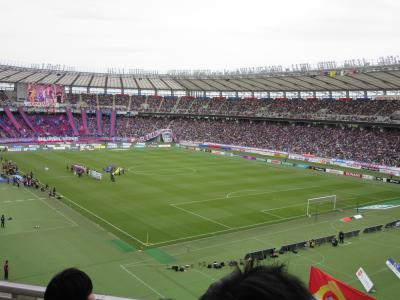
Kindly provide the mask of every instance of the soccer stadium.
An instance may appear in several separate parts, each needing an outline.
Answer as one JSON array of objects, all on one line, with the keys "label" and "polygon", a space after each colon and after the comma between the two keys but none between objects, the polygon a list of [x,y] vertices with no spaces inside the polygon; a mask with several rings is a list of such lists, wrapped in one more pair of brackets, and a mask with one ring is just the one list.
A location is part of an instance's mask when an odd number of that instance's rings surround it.
[{"label": "soccer stadium", "polygon": [[[190,69],[179,63],[192,57],[177,57],[177,69],[166,70],[157,59],[146,69],[130,69],[131,61],[117,68],[101,68],[105,63],[91,57],[96,50],[85,58],[99,67],[88,67],[75,56],[80,68],[64,65],[63,57],[73,57],[75,47],[80,46],[84,57],[86,35],[80,44],[70,44],[58,28],[39,28],[32,18],[34,34],[43,35],[43,47],[50,39],[46,31],[66,41],[49,47],[67,48],[68,55],[61,48],[57,63],[24,63],[7,53],[14,51],[27,61],[36,57],[34,51],[23,54],[6,33],[1,33],[0,68],[0,264],[0,299],[121,299],[307,299],[289,297],[289,282],[298,280],[308,299],[398,299],[400,270],[400,56],[385,54],[369,59],[352,59],[340,54],[341,60],[323,60],[311,53],[316,62],[279,65],[278,50],[270,59],[278,63],[263,67]],[[53,8],[66,13],[67,26],[83,29],[87,19],[96,24],[131,21],[123,11],[132,5],[122,0],[120,4],[102,3],[98,13],[89,12],[73,15],[74,9],[65,7]],[[244,278],[250,265],[262,274],[282,265],[289,279],[266,279],[255,288]],[[83,282],[70,283],[63,270],[74,272],[90,282],[87,294],[82,298],[61,289],[83,287]],[[162,4],[152,1],[144,6],[161,5],[146,22],[158,19]],[[178,14],[197,13],[190,7],[183,7]],[[108,17],[110,7],[120,12],[120,17]],[[394,2],[388,1],[382,10],[400,6]],[[18,13],[29,14],[27,1],[17,0],[27,6]],[[229,9],[217,5],[211,16],[218,16],[219,9]],[[203,55],[212,61],[212,54],[205,48]],[[242,56],[251,56],[253,52],[245,47]],[[394,36],[393,49],[398,49],[398,37]],[[256,294],[265,287],[268,297]],[[172,41],[184,48],[184,39]],[[39,0],[40,6],[51,5],[47,0]],[[252,61],[234,56],[239,63]],[[249,27],[255,31],[262,20]],[[172,47],[156,44],[161,50]],[[6,8],[11,15],[18,9]],[[240,271],[242,280],[233,279]],[[152,51],[145,50],[151,61]],[[167,25],[160,22],[158,30]],[[244,3],[232,7],[247,7]]]}]

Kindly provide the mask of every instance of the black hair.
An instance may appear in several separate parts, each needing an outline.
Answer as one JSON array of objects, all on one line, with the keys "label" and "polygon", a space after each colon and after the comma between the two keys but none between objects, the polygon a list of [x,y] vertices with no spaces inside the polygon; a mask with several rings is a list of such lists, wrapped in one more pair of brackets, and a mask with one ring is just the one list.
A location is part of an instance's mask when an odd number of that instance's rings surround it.
[{"label": "black hair", "polygon": [[54,276],[49,283],[46,289],[44,296],[44,300],[87,300],[93,289],[92,281],[87,274],[80,270],[75,268],[68,268]]},{"label": "black hair", "polygon": [[212,284],[203,296],[199,300],[246,300],[250,299],[255,300],[310,300],[314,299],[312,295],[301,281],[295,276],[288,273],[284,265],[275,265],[269,266],[259,265],[255,265],[253,260],[246,264],[244,271],[237,268],[231,273],[217,282]]}]

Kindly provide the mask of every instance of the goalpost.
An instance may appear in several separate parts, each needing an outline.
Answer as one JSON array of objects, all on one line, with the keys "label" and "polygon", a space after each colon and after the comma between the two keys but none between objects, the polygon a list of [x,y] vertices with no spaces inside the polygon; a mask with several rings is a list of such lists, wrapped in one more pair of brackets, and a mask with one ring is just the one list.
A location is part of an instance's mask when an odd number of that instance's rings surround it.
[{"label": "goalpost", "polygon": [[324,211],[332,211],[336,209],[337,202],[337,198],[336,195],[331,195],[327,196],[319,197],[308,199],[307,202],[307,208],[306,215],[311,218],[312,212],[312,208],[315,207],[315,215],[318,215],[319,211],[319,207],[323,205],[324,207]]}]

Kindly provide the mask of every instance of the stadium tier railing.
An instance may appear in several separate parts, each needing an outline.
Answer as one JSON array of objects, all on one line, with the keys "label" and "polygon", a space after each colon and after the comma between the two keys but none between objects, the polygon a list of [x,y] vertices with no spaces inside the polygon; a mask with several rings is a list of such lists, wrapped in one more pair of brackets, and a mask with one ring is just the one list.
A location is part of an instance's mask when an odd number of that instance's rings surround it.
[{"label": "stadium tier railing", "polygon": [[[32,285],[23,284],[3,281],[0,281],[0,300],[20,299],[29,300],[42,300],[44,296],[45,287]],[[129,298],[124,298],[95,294],[96,300],[134,300]]]}]

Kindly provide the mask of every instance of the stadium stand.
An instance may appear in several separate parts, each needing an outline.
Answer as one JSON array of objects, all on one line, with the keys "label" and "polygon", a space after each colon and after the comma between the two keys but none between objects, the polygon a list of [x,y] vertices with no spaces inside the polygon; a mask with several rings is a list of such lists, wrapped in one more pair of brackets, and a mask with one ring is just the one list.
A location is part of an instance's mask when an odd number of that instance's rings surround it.
[{"label": "stadium stand", "polygon": [[[356,128],[339,125],[313,125],[305,123],[280,123],[268,121],[236,119],[229,120],[221,119],[201,119],[177,117],[132,117],[117,115],[115,132],[116,136],[138,138],[157,129],[171,128],[180,140],[218,143],[263,148],[302,154],[309,153],[323,157],[346,159],[370,163],[377,163],[390,166],[399,166],[400,156],[400,130],[393,128]],[[47,114],[41,113],[29,114],[28,117],[34,127],[38,129],[38,134],[32,131],[19,116],[15,118],[21,126],[20,131],[16,128],[6,114],[2,113],[0,117],[1,126],[1,136],[11,138],[20,137],[47,136],[72,136],[73,132],[66,114]],[[101,123],[101,136],[109,137],[111,125],[111,111],[102,112]],[[87,119],[89,136],[98,136],[96,115],[88,114]],[[74,123],[81,136],[87,136],[84,131],[81,114],[74,114]]]},{"label": "stadium stand", "polygon": [[[30,99],[17,98],[17,79],[13,90],[7,85],[3,85],[7,90],[0,90],[0,102],[3,108],[0,114],[0,138],[24,138],[58,136],[139,138],[158,129],[171,129],[179,140],[220,143],[263,148],[302,154],[309,153],[320,156],[397,166],[400,160],[400,98],[396,93],[400,90],[397,65],[389,66],[373,62],[366,66],[354,67],[350,70],[344,65],[340,66],[333,72],[318,69],[301,72],[289,71],[250,73],[202,74],[201,72],[172,76],[83,73],[63,71],[27,69],[14,66],[0,66],[0,71],[8,75],[1,80],[8,84],[28,72],[37,78],[35,84],[54,84],[65,85],[65,99],[50,108],[39,105]],[[111,118],[111,110],[115,110],[115,118]]]}]

